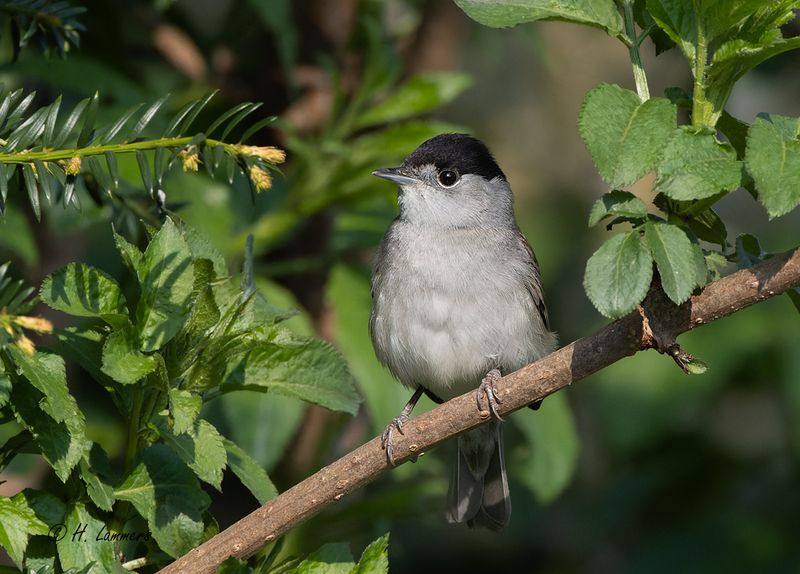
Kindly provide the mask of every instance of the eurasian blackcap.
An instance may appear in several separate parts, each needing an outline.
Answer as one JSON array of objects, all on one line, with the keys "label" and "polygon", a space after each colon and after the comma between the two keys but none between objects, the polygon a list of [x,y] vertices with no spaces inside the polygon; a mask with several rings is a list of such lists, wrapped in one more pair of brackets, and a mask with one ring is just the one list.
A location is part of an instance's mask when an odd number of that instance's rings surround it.
[{"label": "eurasian blackcap", "polygon": [[392,439],[395,431],[401,432],[422,392],[440,402],[477,388],[478,409],[485,400],[494,420],[458,437],[458,458],[449,487],[448,520],[499,529],[508,523],[511,510],[502,443],[502,420],[497,413],[496,380],[549,353],[556,347],[556,336],[549,329],[538,264],[532,250],[516,224],[511,190],[506,177],[483,142],[464,134],[442,134],[423,143],[397,168],[378,169],[372,174],[397,183],[400,213],[390,226],[376,253],[372,282],[373,297],[369,327],[376,355],[398,380],[416,391],[404,409],[386,428],[382,437],[388,460],[393,463]]}]

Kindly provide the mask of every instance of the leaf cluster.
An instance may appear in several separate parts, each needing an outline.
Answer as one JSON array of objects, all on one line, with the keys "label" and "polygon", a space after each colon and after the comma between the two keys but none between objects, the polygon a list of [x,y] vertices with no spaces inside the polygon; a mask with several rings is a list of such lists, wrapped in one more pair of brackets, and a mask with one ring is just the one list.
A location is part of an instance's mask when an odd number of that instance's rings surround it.
[{"label": "leaf cluster", "polygon": [[47,57],[53,52],[64,58],[71,49],[79,47],[80,41],[80,33],[86,30],[77,18],[87,10],[66,1],[54,2],[50,0],[11,0],[0,3],[0,36],[5,35],[11,36],[3,42],[11,51],[9,60],[16,61],[22,49],[34,42]]},{"label": "leaf cluster", "polygon": [[[0,541],[22,567],[30,545],[56,524],[86,524],[119,532],[138,526],[151,533],[152,540],[125,543],[117,549],[128,557],[146,556],[157,562],[182,555],[215,533],[216,526],[208,510],[209,498],[200,485],[202,481],[219,490],[226,467],[263,503],[277,493],[262,467],[200,414],[204,403],[229,392],[274,392],[352,414],[360,403],[344,360],[326,342],[291,334],[279,324],[293,314],[270,305],[256,289],[247,273],[242,287],[234,285],[221,255],[201,236],[183,224],[168,218],[160,230],[150,230],[151,238],[144,252],[115,233],[116,248],[137,284],[125,294],[117,280],[86,264],[72,263],[48,276],[41,286],[40,299],[54,309],[85,320],[81,325],[55,330],[57,354],[40,350],[29,352],[8,340],[0,351],[2,361],[3,417],[16,420],[22,430],[4,444],[0,466],[4,468],[19,451],[40,453],[52,467],[64,488],[50,493],[28,490],[16,497],[0,501],[8,511],[27,518],[7,523]],[[67,388],[64,357],[80,365],[104,389],[128,424],[125,458],[119,466],[112,464],[102,447],[87,436],[86,416]],[[110,572],[120,568],[112,544],[57,544],[45,558],[66,568],[95,561]],[[30,294],[2,283],[0,293]],[[78,547],[92,555],[75,557]]]},{"label": "leaf cluster", "polygon": [[[169,98],[168,94],[149,105],[135,104],[108,125],[96,126],[99,98],[98,93],[79,102],[67,113],[62,113],[60,96],[50,104],[31,111],[36,92],[25,93],[23,88],[9,92],[0,88],[0,213],[4,213],[7,193],[24,187],[37,220],[41,215],[42,195],[48,204],[60,199],[65,206],[81,207],[76,187],[84,188],[95,201],[102,205],[104,195],[123,203],[126,199],[121,191],[118,158],[120,154],[135,154],[144,190],[163,207],[166,197],[163,191],[163,179],[173,165],[180,164],[185,171],[197,171],[202,163],[209,175],[225,177],[230,183],[238,172],[245,175],[254,193],[270,188],[270,172],[286,158],[283,152],[274,148],[243,145],[247,140],[275,119],[270,116],[243,129],[238,129],[262,104],[247,102],[236,105],[222,113],[202,131],[197,131],[196,120],[217,92],[188,102],[169,119],[158,133],[150,137],[145,136]],[[237,130],[241,132],[237,140],[232,139]]]},{"label": "leaf cluster", "polygon": [[[792,19],[800,4],[789,0],[766,2],[751,0],[610,0],[563,3],[539,0],[522,4],[505,0],[458,0],[458,4],[474,19],[492,26],[507,26],[540,19],[555,19],[599,27],[629,47],[638,92],[613,85],[601,84],[586,94],[579,118],[580,133],[604,182],[612,189],[593,205],[589,219],[590,226],[609,218],[608,229],[623,222],[633,228],[607,240],[587,262],[584,285],[591,302],[607,317],[619,317],[631,311],[645,297],[657,268],[662,289],[676,305],[683,302],[728,260],[735,261],[724,222],[714,209],[714,204],[728,194],[744,186],[774,219],[800,206],[800,119],[762,113],[751,125],[733,117],[723,110],[734,85],[744,74],[767,59],[800,46],[800,38],[784,38],[781,27]],[[641,42],[651,36],[659,51],[679,47],[695,77],[692,95],[671,87],[664,97],[650,98],[638,51]],[[625,189],[653,171],[656,175],[649,204]],[[677,125],[679,107],[691,112],[691,125]]]}]

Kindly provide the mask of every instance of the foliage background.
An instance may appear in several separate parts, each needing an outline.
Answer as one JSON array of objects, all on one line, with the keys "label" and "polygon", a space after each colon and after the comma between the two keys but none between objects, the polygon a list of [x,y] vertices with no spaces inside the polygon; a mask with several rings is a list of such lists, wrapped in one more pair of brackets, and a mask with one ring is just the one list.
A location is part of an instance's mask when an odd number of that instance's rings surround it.
[{"label": "foliage background", "polygon": [[[81,20],[91,33],[82,35],[81,48],[62,61],[25,49],[15,65],[0,71],[6,86],[36,88],[43,104],[60,94],[73,103],[98,91],[104,96],[100,112],[110,119],[132,104],[173,92],[174,106],[218,87],[222,107],[248,100],[265,102],[264,115],[278,115],[279,128],[261,133],[259,143],[287,147],[286,178],[252,204],[246,182],[238,178],[231,188],[202,174],[174,173],[165,185],[168,201],[182,217],[211,238],[232,262],[241,258],[246,232],[255,231],[259,285],[274,304],[304,309],[291,323],[300,334],[317,333],[335,342],[348,358],[366,402],[356,419],[271,395],[232,394],[212,404],[207,416],[267,468],[280,491],[375,434],[402,406],[408,395],[375,363],[366,333],[369,253],[392,218],[394,189],[368,175],[373,169],[397,162],[430,133],[455,125],[484,139],[500,161],[516,193],[518,221],[540,259],[553,324],[566,343],[604,324],[581,288],[585,261],[608,234],[585,227],[589,208],[605,189],[577,132],[577,116],[584,94],[602,80],[633,87],[626,50],[600,32],[553,22],[502,30],[486,29],[469,20],[450,0],[415,1],[159,0],[94,2]],[[621,362],[544,404],[541,411],[516,413],[507,433],[515,516],[509,529],[496,535],[446,525],[442,515],[451,452],[445,447],[403,467],[291,533],[284,552],[307,553],[326,541],[351,541],[357,550],[390,529],[390,562],[395,572],[492,569],[552,572],[783,572],[798,564],[800,421],[800,355],[796,354],[798,320],[788,299],[780,297],[683,337],[683,346],[710,364],[707,375],[688,378],[667,359],[649,351]],[[25,200],[9,197],[10,208],[0,228],[1,256],[11,256],[33,284],[68,261],[83,260],[119,277],[122,270],[113,248],[108,211],[86,204],[80,216],[51,207],[37,226]],[[364,132],[346,94],[361,93],[367,103],[398,91],[393,82],[436,71],[466,73],[472,80],[468,89],[462,76],[446,75],[417,91],[410,111],[438,108],[430,122],[364,144],[354,137]],[[759,111],[800,116],[798,52],[789,52],[748,75],[733,92],[728,111],[749,122]],[[800,211],[768,223],[765,211],[744,192],[728,195],[718,207],[732,237],[744,232],[758,235],[766,251],[780,251],[797,245]],[[90,434],[112,454],[121,446],[124,432],[76,369],[68,374],[72,390],[89,418]],[[643,52],[653,95],[671,86],[691,87],[690,74],[676,50],[655,58],[649,41]],[[212,490],[212,510],[223,528],[256,506],[255,500],[227,476],[220,496]],[[48,481],[43,465],[32,457],[18,461],[4,473],[3,495]],[[141,185],[133,159],[120,162],[120,173],[133,189]]]}]

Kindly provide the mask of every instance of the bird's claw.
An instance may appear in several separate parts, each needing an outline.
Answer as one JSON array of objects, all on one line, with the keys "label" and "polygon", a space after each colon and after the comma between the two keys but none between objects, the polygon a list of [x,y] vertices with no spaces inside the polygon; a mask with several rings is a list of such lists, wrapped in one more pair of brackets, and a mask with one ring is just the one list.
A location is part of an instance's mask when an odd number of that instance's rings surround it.
[{"label": "bird's claw", "polygon": [[395,466],[393,447],[393,436],[395,430],[401,434],[404,434],[403,429],[403,425],[409,420],[409,416],[403,413],[392,420],[385,428],[381,436],[381,447],[385,450],[388,462],[391,466]]},{"label": "bird's claw", "polygon": [[482,380],[478,388],[476,395],[477,406],[479,411],[483,411],[482,403],[485,396],[488,403],[490,415],[500,422],[504,420],[498,412],[498,405],[502,402],[497,393],[496,383],[502,376],[498,369],[492,369]]}]

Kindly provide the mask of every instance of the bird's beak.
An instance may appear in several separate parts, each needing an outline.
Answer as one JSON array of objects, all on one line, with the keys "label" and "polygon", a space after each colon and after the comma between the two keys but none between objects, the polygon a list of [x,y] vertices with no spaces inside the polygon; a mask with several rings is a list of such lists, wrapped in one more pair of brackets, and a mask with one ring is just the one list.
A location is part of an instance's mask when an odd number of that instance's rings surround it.
[{"label": "bird's beak", "polygon": [[417,179],[407,176],[400,172],[400,168],[382,168],[372,172],[372,175],[394,182],[399,185],[410,184],[417,183]]}]

